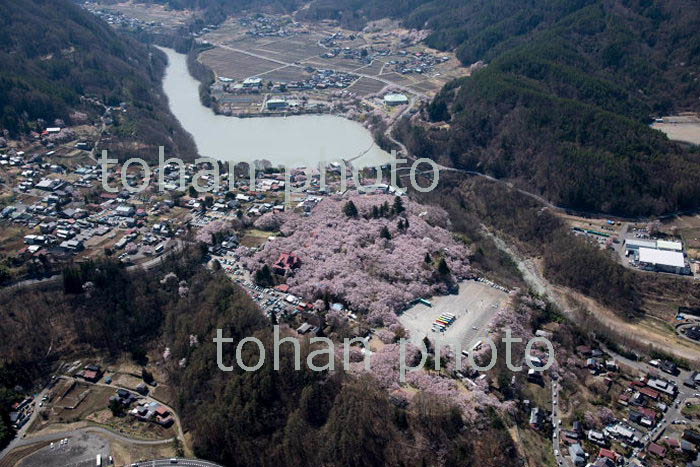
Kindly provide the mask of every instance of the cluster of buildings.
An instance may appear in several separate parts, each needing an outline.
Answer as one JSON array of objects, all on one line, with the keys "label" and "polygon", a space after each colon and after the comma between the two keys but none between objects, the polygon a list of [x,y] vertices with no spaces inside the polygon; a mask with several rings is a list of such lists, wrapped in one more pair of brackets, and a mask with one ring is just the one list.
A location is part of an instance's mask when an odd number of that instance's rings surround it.
[{"label": "cluster of buildings", "polygon": [[14,429],[18,430],[24,426],[31,418],[35,405],[33,396],[29,396],[20,402],[16,402],[10,407],[9,420]]},{"label": "cluster of buildings", "polygon": [[[555,446],[560,445],[563,452],[567,454],[574,466],[584,467],[611,467],[623,465],[656,465],[655,462],[666,457],[671,450],[693,457],[697,454],[697,443],[671,436],[661,436],[664,424],[685,423],[678,419],[679,389],[676,378],[661,377],[656,371],[652,371],[629,382],[616,400],[617,407],[616,416],[601,429],[590,427],[586,428],[582,422],[574,420],[572,429],[560,429],[558,438],[554,436]],[[620,381],[617,364],[602,352],[589,346],[581,345],[576,348],[577,354],[585,364],[592,374],[601,374],[609,390],[615,381]],[[666,360],[651,360],[649,364],[674,377],[681,372],[673,362]],[[547,418],[544,412],[531,410],[530,423],[533,428],[541,428]],[[695,433],[700,440],[700,435],[692,430],[685,430],[690,433]],[[691,378],[697,377],[700,382],[700,375],[694,373]]]},{"label": "cluster of buildings", "polygon": [[[308,78],[304,80],[293,81],[286,83],[273,83],[269,90],[274,92],[299,91],[316,89],[320,90],[329,89],[340,89],[347,88],[357,80],[360,76],[354,74],[330,69],[318,69],[308,66],[304,70],[312,75]],[[256,77],[251,77],[246,79],[239,83],[231,84],[233,80],[225,77],[219,77],[219,81],[224,83],[223,90],[232,94],[260,93],[265,86],[269,84],[264,82],[262,78]]]},{"label": "cluster of buildings", "polygon": [[405,58],[397,60],[393,60],[389,62],[395,71],[403,75],[410,74],[424,74],[433,72],[437,65],[447,62],[450,58],[447,56],[437,56],[430,53],[424,52],[409,53],[405,51],[401,51],[396,54]]},{"label": "cluster of buildings", "polygon": [[167,428],[174,424],[174,419],[170,410],[161,404],[154,402],[146,402],[144,401],[137,404],[136,407],[129,411],[129,415],[139,420],[149,422],[155,423],[164,427]]},{"label": "cluster of buildings", "polygon": [[[20,226],[22,247],[11,257],[12,267],[43,274],[60,269],[61,265],[77,255],[90,255],[97,250],[115,252],[124,262],[135,262],[163,253],[170,241],[186,232],[185,226],[204,227],[210,222],[244,214],[255,217],[271,212],[281,212],[288,208],[282,201],[287,182],[283,172],[257,170],[253,187],[247,174],[229,184],[229,174],[202,173],[194,164],[174,162],[152,169],[150,180],[144,180],[140,170],[126,173],[127,182],[139,185],[149,181],[150,187],[141,193],[132,193],[125,189],[115,193],[104,191],[102,184],[102,165],[67,166],[48,153],[31,155],[11,149],[1,156],[0,191],[15,192],[14,202],[0,209],[0,222]],[[292,195],[298,210],[309,213],[327,193],[319,187],[320,174],[316,173],[312,178],[309,191]],[[118,188],[122,166],[114,165],[108,168],[105,175],[111,188]],[[295,188],[307,183],[304,170],[292,170],[288,182]],[[188,189],[196,177],[199,187],[206,187],[210,192],[193,197],[188,196],[188,190],[180,191],[181,185]],[[238,238],[226,239],[229,246],[237,246]],[[333,177],[338,171],[331,167],[326,173]]]},{"label": "cluster of buildings", "polygon": [[239,19],[239,24],[248,29],[245,34],[255,37],[290,37],[295,35],[300,32],[300,26],[288,17],[269,15],[256,14],[254,15],[249,15]]},{"label": "cluster of buildings", "polygon": [[644,270],[673,273],[678,274],[692,274],[684,252],[682,242],[663,240],[641,239],[626,239],[624,245],[626,256],[630,257],[632,262],[639,267]]},{"label": "cluster of buildings", "polygon": [[355,35],[346,36],[343,32],[337,32],[327,36],[318,42],[329,50],[319,56],[326,59],[339,58],[359,61],[360,63],[369,64],[379,57],[399,57],[387,62],[393,71],[404,75],[411,74],[424,74],[433,72],[438,65],[449,61],[449,56],[438,56],[428,52],[410,52],[406,50],[394,51],[387,48],[363,47],[342,47],[340,43],[345,40],[355,40]]},{"label": "cluster of buildings", "polygon": [[286,84],[286,88],[290,90],[304,90],[317,89],[321,90],[328,89],[341,89],[346,88],[353,84],[360,77],[352,73],[344,72],[331,69],[315,69],[312,67],[306,67],[305,71],[312,73],[311,77],[305,80],[292,82]]},{"label": "cluster of buildings", "polygon": [[128,16],[121,12],[104,9],[97,3],[84,2],[86,3],[84,5],[86,9],[112,26],[121,28],[132,31],[147,30],[154,30],[164,27],[163,23],[152,21],[144,21],[140,19]]}]

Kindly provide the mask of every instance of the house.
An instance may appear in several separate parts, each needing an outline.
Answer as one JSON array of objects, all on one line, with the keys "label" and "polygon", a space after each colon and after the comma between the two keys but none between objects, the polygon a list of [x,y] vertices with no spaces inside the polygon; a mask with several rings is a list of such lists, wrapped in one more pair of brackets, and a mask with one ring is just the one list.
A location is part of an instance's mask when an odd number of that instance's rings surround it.
[{"label": "house", "polygon": [[649,398],[655,401],[659,399],[660,395],[661,394],[657,391],[648,387],[644,387],[639,390],[639,394],[640,393]]},{"label": "house", "polygon": [[133,206],[125,205],[120,205],[120,206],[116,208],[115,212],[117,216],[124,217],[133,217],[136,212],[135,208]]},{"label": "house", "polygon": [[529,421],[530,425],[533,429],[539,429],[542,422],[544,418],[544,416],[541,409],[536,407],[531,409],[530,417]]},{"label": "house", "polygon": [[282,253],[278,259],[273,266],[273,273],[280,275],[285,276],[292,272],[295,269],[301,266],[301,261],[299,257],[292,253]]},{"label": "house", "polygon": [[681,438],[680,442],[680,446],[682,451],[693,453],[697,451],[696,450],[695,446],[691,443]]},{"label": "house", "polygon": [[683,435],[683,439],[687,440],[695,445],[700,445],[700,433],[697,432],[693,430],[685,429]]},{"label": "house", "polygon": [[306,322],[301,325],[297,330],[298,333],[302,335],[309,333],[314,333],[318,331],[318,328]]},{"label": "house", "polygon": [[156,423],[166,428],[171,427],[174,423],[174,419],[170,416],[166,416],[168,417],[157,417],[156,419]]},{"label": "house", "polygon": [[586,460],[585,453],[581,445],[577,443],[570,446],[569,449],[569,455],[575,466],[583,466],[586,464]]},{"label": "house", "polygon": [[543,382],[543,374],[540,370],[540,372],[535,371],[534,369],[530,368],[529,370],[528,368],[527,379],[528,381],[533,383],[540,384]]},{"label": "house", "polygon": [[36,188],[40,190],[53,192],[63,187],[66,184],[62,181],[57,179],[44,179],[35,185],[35,189]]},{"label": "house", "polygon": [[87,365],[82,372],[78,373],[77,376],[81,377],[85,380],[89,382],[96,383],[102,377],[102,373],[101,368],[97,365]]},{"label": "house", "polygon": [[661,362],[660,369],[665,372],[672,375],[676,375],[680,372],[679,371],[676,364],[670,361],[666,360],[665,360]]},{"label": "house", "polygon": [[589,467],[615,467],[617,464],[612,460],[608,458],[604,457],[600,457],[594,462],[596,463],[589,464]]},{"label": "house", "polygon": [[655,422],[658,417],[658,413],[655,411],[651,409],[645,407],[641,407],[637,410],[641,413],[646,417]]},{"label": "house", "polygon": [[667,450],[666,448],[655,443],[650,443],[647,449],[648,452],[652,454],[661,458],[663,458],[666,456]]},{"label": "house", "polygon": [[409,100],[407,96],[403,94],[396,93],[394,94],[388,94],[384,96],[384,103],[389,106],[395,106],[408,104]]},{"label": "house", "polygon": [[630,410],[629,413],[629,417],[630,421],[635,422],[633,423],[641,424],[642,418],[643,418],[643,414],[635,410]]},{"label": "house", "polygon": [[615,463],[619,463],[623,456],[612,450],[603,448],[599,451],[598,458],[605,458],[609,459]]},{"label": "house", "polygon": [[593,430],[589,430],[588,434],[587,435],[588,440],[592,442],[601,446],[606,446],[606,439],[604,434],[600,432]]},{"label": "house", "polygon": [[674,397],[677,390],[676,386],[673,385],[667,381],[661,379],[655,378],[653,379],[649,379],[646,384],[648,386],[659,391]]}]

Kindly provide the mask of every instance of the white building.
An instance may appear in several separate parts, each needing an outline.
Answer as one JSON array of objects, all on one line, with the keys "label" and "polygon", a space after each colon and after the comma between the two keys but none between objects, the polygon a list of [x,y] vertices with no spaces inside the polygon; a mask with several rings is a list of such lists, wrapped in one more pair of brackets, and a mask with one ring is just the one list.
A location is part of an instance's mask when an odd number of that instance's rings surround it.
[{"label": "white building", "polygon": [[626,239],[625,246],[626,250],[634,252],[639,250],[641,248],[646,248],[655,249],[657,246],[655,241],[653,240]]},{"label": "white building", "polygon": [[685,260],[682,252],[644,248],[639,248],[639,254],[638,261],[642,267],[652,268],[655,270],[680,274],[685,267]]},{"label": "white building", "polygon": [[656,244],[656,248],[660,250],[674,251],[679,252],[683,252],[683,246],[681,242],[670,241],[664,240],[657,240]]},{"label": "white building", "polygon": [[409,100],[407,96],[403,94],[397,94],[388,94],[384,96],[384,104],[391,106],[403,105],[408,104]]}]

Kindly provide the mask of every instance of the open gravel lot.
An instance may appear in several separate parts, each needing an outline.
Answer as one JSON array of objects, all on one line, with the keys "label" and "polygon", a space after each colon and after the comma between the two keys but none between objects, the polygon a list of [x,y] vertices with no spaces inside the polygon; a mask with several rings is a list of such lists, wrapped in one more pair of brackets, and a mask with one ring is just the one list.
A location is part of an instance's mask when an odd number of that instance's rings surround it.
[{"label": "open gravel lot", "polygon": [[509,294],[483,283],[474,281],[461,282],[458,294],[434,297],[430,299],[432,307],[422,304],[416,304],[401,315],[399,319],[401,323],[410,333],[410,341],[417,344],[427,335],[433,341],[441,334],[431,331],[432,323],[444,312],[455,314],[457,319],[441,336],[444,342],[454,347],[459,342],[464,350],[471,348],[470,344],[486,336],[488,325],[500,306],[504,304]]}]

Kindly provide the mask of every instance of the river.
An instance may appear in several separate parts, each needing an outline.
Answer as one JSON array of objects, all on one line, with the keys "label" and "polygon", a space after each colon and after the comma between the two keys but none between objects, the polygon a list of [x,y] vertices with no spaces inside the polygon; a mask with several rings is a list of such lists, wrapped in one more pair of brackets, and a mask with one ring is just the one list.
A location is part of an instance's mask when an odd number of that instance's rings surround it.
[{"label": "river", "polygon": [[201,104],[198,91],[199,83],[188,72],[185,55],[166,48],[159,48],[167,54],[169,60],[163,83],[164,90],[168,98],[171,111],[194,139],[200,155],[226,161],[247,162],[258,160],[268,160],[275,166],[282,165],[286,167],[316,166],[320,161],[350,160],[363,155],[352,163],[357,167],[384,164],[391,160],[391,156],[374,144],[371,133],[357,122],[333,115],[306,115],[302,116],[241,118],[217,115],[210,109]]}]

